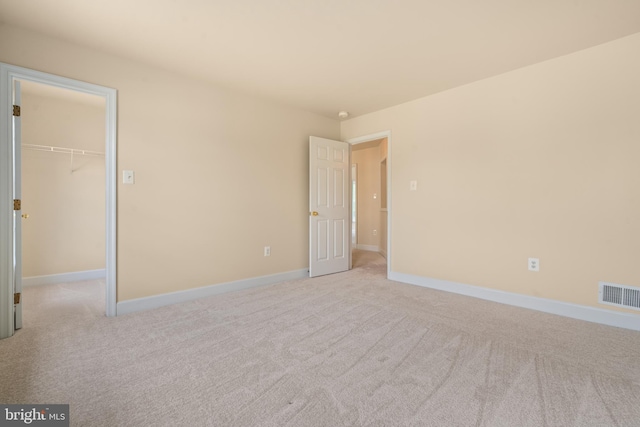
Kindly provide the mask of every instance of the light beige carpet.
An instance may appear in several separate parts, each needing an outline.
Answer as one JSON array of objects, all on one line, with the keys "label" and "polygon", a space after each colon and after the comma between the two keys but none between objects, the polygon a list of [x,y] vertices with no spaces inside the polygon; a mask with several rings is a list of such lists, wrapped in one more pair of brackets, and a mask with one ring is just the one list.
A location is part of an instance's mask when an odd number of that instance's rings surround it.
[{"label": "light beige carpet", "polygon": [[341,274],[287,282],[115,318],[104,318],[103,285],[87,282],[25,289],[25,328],[9,339],[0,341],[0,403],[70,403],[72,426],[624,426],[640,426],[640,333],[570,319],[398,283],[386,280],[384,260],[372,253],[357,252],[354,270]]}]

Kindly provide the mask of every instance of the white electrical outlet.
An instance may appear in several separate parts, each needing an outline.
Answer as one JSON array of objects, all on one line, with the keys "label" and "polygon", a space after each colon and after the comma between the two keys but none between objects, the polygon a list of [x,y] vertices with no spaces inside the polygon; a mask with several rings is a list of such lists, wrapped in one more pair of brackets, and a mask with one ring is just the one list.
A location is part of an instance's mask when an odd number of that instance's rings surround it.
[{"label": "white electrical outlet", "polygon": [[373,231],[373,235],[376,236],[377,234],[377,230],[374,229]]},{"label": "white electrical outlet", "polygon": [[266,257],[270,256],[270,246],[265,246],[264,249],[264,256]]},{"label": "white electrical outlet", "polygon": [[416,180],[412,180],[411,182],[410,180],[410,191],[416,191],[417,189],[417,182]]},{"label": "white electrical outlet", "polygon": [[531,271],[538,272],[540,267],[540,262],[538,258],[528,258],[528,270]]}]

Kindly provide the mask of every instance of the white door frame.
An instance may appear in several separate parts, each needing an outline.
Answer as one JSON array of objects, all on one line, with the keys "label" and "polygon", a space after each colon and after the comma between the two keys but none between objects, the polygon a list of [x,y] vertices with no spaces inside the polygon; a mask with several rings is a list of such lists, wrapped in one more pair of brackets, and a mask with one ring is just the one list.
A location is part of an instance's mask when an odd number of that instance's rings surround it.
[{"label": "white door frame", "polygon": [[13,205],[12,201],[13,175],[13,152],[11,118],[12,104],[12,85],[14,80],[29,81],[99,96],[105,98],[105,161],[106,195],[106,304],[105,311],[107,316],[116,316],[116,186],[117,182],[116,153],[117,91],[113,89],[0,62],[0,131],[0,189],[0,272],[0,339],[14,334],[13,309],[7,310],[13,306]]},{"label": "white door frame", "polygon": [[391,148],[392,144],[391,137],[391,131],[388,130],[353,138],[346,140],[349,144],[354,145],[380,139],[387,138],[387,246],[386,250],[387,254],[386,261],[387,259],[387,278],[390,278],[392,257],[391,244],[392,241],[391,234],[392,229],[391,225],[392,209],[392,202],[391,169],[392,165],[391,160]]}]

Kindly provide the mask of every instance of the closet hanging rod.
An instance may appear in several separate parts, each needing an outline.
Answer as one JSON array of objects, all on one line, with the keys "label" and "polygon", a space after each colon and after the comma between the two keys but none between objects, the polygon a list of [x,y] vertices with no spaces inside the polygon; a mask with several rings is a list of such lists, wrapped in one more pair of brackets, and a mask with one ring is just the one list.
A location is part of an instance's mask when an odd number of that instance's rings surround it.
[{"label": "closet hanging rod", "polygon": [[42,145],[28,144],[21,144],[22,148],[30,150],[52,152],[68,154],[76,155],[95,156],[104,156],[103,152],[94,151],[90,150],[76,149],[60,147]]}]

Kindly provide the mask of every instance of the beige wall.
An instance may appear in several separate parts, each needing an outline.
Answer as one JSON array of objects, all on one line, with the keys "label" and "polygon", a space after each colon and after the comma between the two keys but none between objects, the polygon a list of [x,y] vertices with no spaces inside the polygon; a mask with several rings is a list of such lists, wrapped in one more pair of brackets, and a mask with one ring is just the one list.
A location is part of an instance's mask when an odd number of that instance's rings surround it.
[{"label": "beige wall", "polygon": [[[343,140],[391,129],[392,217],[392,271],[440,279],[590,306],[597,306],[598,280],[640,287],[640,166],[640,55],[640,33],[616,41],[357,118],[342,123]],[[527,271],[527,257],[540,258],[540,273]],[[409,180],[418,180],[418,191],[409,191]]]},{"label": "beige wall", "polygon": [[[177,75],[127,59],[91,50],[0,25],[0,61],[118,89],[118,177],[123,169],[133,169],[137,175],[135,185],[118,185],[118,212],[117,275],[118,301],[306,268],[308,264],[308,135],[339,139],[339,125],[337,121],[222,89],[200,81]],[[271,245],[271,257],[263,257],[264,245]]]},{"label": "beige wall", "polygon": [[[71,156],[67,154],[35,151],[22,149],[22,212],[29,215],[29,219],[23,220],[23,277],[29,277],[99,269],[105,268],[105,168],[104,157],[75,156],[72,169]],[[81,104],[56,97],[40,96],[23,89],[22,104],[22,143],[89,150],[104,152],[105,113],[104,106]]]}]

